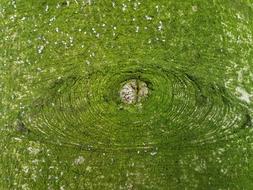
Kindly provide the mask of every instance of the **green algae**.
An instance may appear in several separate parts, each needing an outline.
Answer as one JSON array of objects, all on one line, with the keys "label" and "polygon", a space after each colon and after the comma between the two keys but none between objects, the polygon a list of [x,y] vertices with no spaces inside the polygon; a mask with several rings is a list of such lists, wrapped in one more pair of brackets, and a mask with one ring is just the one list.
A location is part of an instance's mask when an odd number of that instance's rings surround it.
[{"label": "green algae", "polygon": [[[0,158],[0,189],[167,189],[252,189],[253,150],[252,123],[252,60],[253,4],[249,1],[158,1],[31,1],[12,1],[0,0],[1,29],[0,48],[1,121],[0,146],[2,151]],[[119,90],[124,82],[135,78],[145,82],[150,92],[141,105],[125,105],[120,99]]]}]

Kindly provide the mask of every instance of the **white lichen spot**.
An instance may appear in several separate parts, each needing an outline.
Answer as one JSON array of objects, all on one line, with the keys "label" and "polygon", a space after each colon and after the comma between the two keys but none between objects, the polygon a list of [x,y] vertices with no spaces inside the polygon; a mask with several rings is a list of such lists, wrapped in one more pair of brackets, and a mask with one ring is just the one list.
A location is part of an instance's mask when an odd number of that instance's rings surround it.
[{"label": "white lichen spot", "polygon": [[12,15],[11,17],[10,15],[10,19],[13,23],[14,22],[17,16],[18,15]]},{"label": "white lichen spot", "polygon": [[197,12],[198,8],[195,4],[193,7],[192,5],[192,10],[193,12]]},{"label": "white lichen spot", "polygon": [[74,38],[70,36],[69,38],[70,44],[70,46],[73,46]]},{"label": "white lichen spot", "polygon": [[156,5],[155,7],[157,12],[159,12],[159,5]]},{"label": "white lichen spot", "polygon": [[56,16],[53,16],[53,17],[49,19],[49,25],[51,25],[53,21],[54,22],[56,20]]},{"label": "white lichen spot", "polygon": [[76,165],[80,165],[80,164],[84,163],[85,160],[83,156],[80,156],[74,160],[74,164]]},{"label": "white lichen spot", "polygon": [[112,2],[112,5],[114,9],[115,7],[115,2]]},{"label": "white lichen spot", "polygon": [[251,101],[250,98],[251,100],[252,95],[246,91],[246,90],[241,87],[237,87],[236,90],[236,92],[240,95],[239,98],[239,99],[248,103],[252,102]]},{"label": "white lichen spot", "polygon": [[152,17],[148,16],[149,15],[145,15],[145,19],[148,20],[152,20]]},{"label": "white lichen spot", "polygon": [[140,28],[139,26],[136,26],[136,31],[134,32],[138,33]]},{"label": "white lichen spot", "polygon": [[163,25],[162,21],[159,21],[158,31],[159,30],[160,32],[163,28]]},{"label": "white lichen spot", "polygon": [[244,16],[242,14],[238,13],[236,13],[236,17],[240,20],[243,20],[244,18]]},{"label": "white lichen spot", "polygon": [[40,149],[32,147],[28,147],[27,150],[28,150],[30,154],[37,155],[40,151]]},{"label": "white lichen spot", "polygon": [[47,6],[46,4],[45,12],[48,12],[49,8],[48,4]]},{"label": "white lichen spot", "polygon": [[44,49],[44,46],[42,45],[40,46],[38,46],[37,51],[40,55],[43,51]]},{"label": "white lichen spot", "polygon": [[157,154],[157,152],[151,152],[150,155],[153,156]]},{"label": "white lichen spot", "polygon": [[134,5],[134,10],[137,10],[138,9],[140,4],[142,3],[138,2],[135,2]]},{"label": "white lichen spot", "polygon": [[54,15],[52,18],[51,17],[49,21],[51,22],[55,21],[56,17]]},{"label": "white lichen spot", "polygon": [[16,8],[16,1],[13,0],[12,3],[13,8],[14,7],[15,10]]},{"label": "white lichen spot", "polygon": [[14,137],[16,138],[12,138],[16,141],[21,142],[23,140],[19,138]]},{"label": "white lichen spot", "polygon": [[127,5],[123,3],[122,6],[122,11],[125,12],[127,8]]}]

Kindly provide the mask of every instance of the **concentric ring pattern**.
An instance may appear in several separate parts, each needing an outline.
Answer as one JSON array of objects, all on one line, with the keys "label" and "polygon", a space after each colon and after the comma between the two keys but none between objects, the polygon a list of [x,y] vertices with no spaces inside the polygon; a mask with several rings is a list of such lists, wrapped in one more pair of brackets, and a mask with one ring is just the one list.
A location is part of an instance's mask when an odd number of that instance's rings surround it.
[{"label": "concentric ring pattern", "polygon": [[[126,0],[43,0],[39,1],[27,0],[0,0],[0,100],[0,150],[0,189],[24,189],[28,190],[55,189],[68,190],[91,189],[129,190],[136,189],[166,190],[201,189],[253,189],[253,111],[252,107],[253,91],[253,39],[253,4],[248,0],[225,1],[167,0],[154,1]],[[131,104],[124,103],[119,95],[122,85],[129,81],[141,81],[148,85],[148,96]]]},{"label": "concentric ring pattern", "polygon": [[[247,112],[239,104],[235,104],[235,99],[233,99],[224,87],[214,83],[206,82],[202,79],[188,73],[182,69],[168,68],[158,64],[126,64],[120,67],[108,66],[98,69],[83,76],[71,75],[58,80],[51,84],[49,91],[49,95],[42,97],[35,102],[32,111],[26,119],[25,124],[32,132],[39,133],[42,138],[54,143],[71,146],[79,146],[85,149],[121,149],[164,148],[173,148],[205,145],[232,140],[238,136],[247,123]],[[119,94],[119,90],[123,82],[132,79],[138,78],[147,83],[150,93],[147,99],[139,104],[133,105],[127,105],[121,102]]]}]

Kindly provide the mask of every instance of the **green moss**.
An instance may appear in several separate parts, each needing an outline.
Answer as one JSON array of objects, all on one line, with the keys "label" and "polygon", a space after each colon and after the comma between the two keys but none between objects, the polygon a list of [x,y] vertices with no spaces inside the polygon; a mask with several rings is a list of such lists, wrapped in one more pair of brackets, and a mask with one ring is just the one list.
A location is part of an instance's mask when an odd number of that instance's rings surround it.
[{"label": "green moss", "polygon": [[[252,128],[252,105],[253,79],[252,60],[253,4],[248,0],[222,1],[217,0],[211,1],[189,0],[183,2],[162,0],[158,1],[126,1],[122,0],[112,1],[78,1],[48,1],[18,0],[14,1],[0,0],[0,7],[0,127],[0,189],[74,189],[249,189],[253,189],[252,162],[253,145]],[[137,78],[146,82],[150,93],[141,106],[123,104],[119,96],[119,88],[126,81]]]}]

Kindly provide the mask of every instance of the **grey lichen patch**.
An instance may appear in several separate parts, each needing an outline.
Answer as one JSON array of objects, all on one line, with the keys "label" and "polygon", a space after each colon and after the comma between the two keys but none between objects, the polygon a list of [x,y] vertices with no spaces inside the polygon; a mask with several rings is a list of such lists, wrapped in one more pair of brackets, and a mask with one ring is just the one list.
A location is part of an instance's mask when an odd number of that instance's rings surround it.
[{"label": "grey lichen patch", "polygon": [[120,97],[122,101],[123,102],[127,104],[135,104],[141,102],[146,96],[147,98],[148,92],[148,87],[146,83],[142,81],[136,79],[132,79],[132,80],[127,81],[122,87],[120,90]]}]

